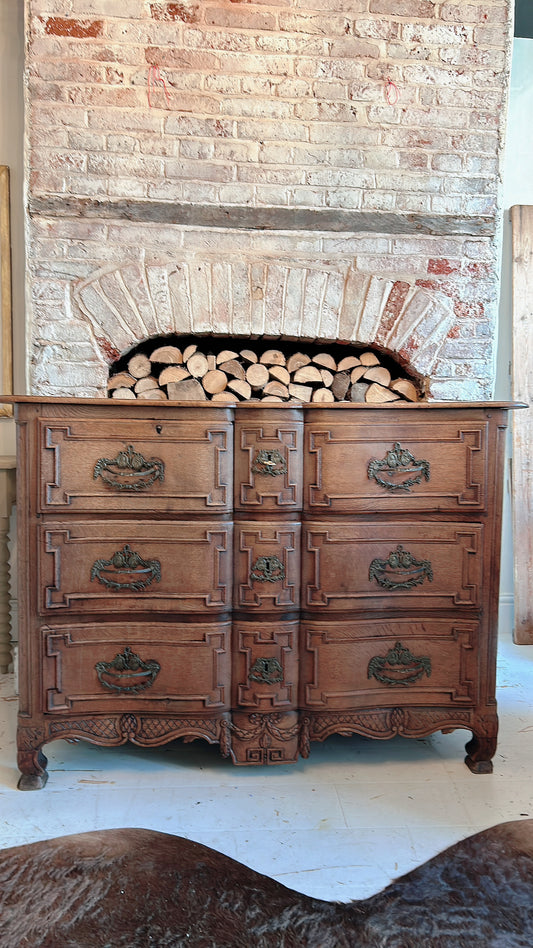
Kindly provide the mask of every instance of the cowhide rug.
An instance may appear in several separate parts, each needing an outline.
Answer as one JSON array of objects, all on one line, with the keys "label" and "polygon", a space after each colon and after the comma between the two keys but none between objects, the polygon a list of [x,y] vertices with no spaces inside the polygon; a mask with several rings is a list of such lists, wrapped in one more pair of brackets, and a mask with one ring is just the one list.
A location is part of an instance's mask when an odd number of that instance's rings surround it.
[{"label": "cowhide rug", "polygon": [[456,948],[533,948],[533,819],[498,825],[456,844],[369,899],[341,905],[303,896],[235,861],[200,844],[150,830],[122,829],[91,832],[13,848],[0,852],[0,948],[261,948]]}]

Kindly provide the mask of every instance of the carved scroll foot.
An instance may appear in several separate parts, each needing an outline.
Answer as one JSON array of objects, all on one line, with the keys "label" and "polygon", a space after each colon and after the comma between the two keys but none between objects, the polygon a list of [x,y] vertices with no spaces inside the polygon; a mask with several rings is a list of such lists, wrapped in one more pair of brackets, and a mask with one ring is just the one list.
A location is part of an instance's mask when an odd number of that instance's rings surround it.
[{"label": "carved scroll foot", "polygon": [[47,759],[40,749],[32,751],[21,751],[18,755],[18,763],[21,774],[18,784],[18,790],[38,790],[43,788],[47,782],[48,776],[46,768],[48,762]]},{"label": "carved scroll foot", "polygon": [[493,772],[493,766],[492,759],[496,750],[496,736],[479,736],[474,733],[472,739],[466,744],[465,748],[467,752],[465,763],[474,774],[489,774]]}]

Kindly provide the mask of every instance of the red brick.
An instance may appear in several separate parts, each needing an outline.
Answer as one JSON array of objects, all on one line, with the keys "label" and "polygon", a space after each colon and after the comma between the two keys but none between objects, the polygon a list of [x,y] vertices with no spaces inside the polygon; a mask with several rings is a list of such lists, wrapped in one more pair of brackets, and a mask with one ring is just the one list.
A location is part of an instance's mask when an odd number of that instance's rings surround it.
[{"label": "red brick", "polygon": [[159,3],[150,3],[151,16],[154,20],[164,20],[188,22],[190,23],[195,22],[199,19],[198,6],[195,6],[181,2]]},{"label": "red brick", "polygon": [[458,272],[459,268],[458,266],[450,262],[444,258],[438,259],[430,259],[428,262],[428,273],[441,274],[449,274],[454,272]]},{"label": "red brick", "polygon": [[50,17],[46,20],[45,27],[45,33],[49,35],[66,36],[74,37],[82,39],[99,37],[103,35],[103,20],[84,21],[61,17]]}]

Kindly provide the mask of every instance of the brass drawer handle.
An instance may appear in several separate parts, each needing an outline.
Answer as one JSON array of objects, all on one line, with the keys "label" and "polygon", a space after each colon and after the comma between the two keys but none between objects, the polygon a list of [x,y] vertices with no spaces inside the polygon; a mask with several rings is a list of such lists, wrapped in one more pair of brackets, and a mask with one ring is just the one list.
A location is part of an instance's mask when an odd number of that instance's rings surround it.
[{"label": "brass drawer handle", "polygon": [[119,452],[114,459],[100,458],[95,465],[93,475],[94,480],[99,477],[109,486],[119,491],[142,491],[147,489],[157,480],[164,481],[164,462],[156,458],[145,459],[132,445],[128,445],[124,450]]},{"label": "brass drawer handle", "polygon": [[160,670],[160,666],[158,662],[152,659],[144,661],[127,646],[122,653],[117,653],[111,662],[97,662],[95,668],[100,683],[108,689],[122,693],[135,694],[152,686]]},{"label": "brass drawer handle", "polygon": [[283,564],[279,558],[275,555],[259,557],[253,565],[250,575],[250,580],[257,581],[274,583],[285,579],[285,569]]},{"label": "brass drawer handle", "polygon": [[286,474],[287,472],[287,464],[285,459],[279,450],[275,449],[263,449],[258,451],[251,468],[252,473],[268,475],[273,477]]},{"label": "brass drawer handle", "polygon": [[409,492],[412,486],[420,483],[424,477],[425,481],[430,481],[430,465],[427,460],[415,459],[414,455],[406,448],[402,448],[400,443],[397,441],[382,460],[371,459],[367,469],[368,477],[387,490],[393,492],[402,491]]},{"label": "brass drawer handle", "polygon": [[261,657],[256,659],[252,666],[248,676],[249,680],[269,684],[274,684],[283,682],[283,670],[281,665],[277,659],[273,657],[269,658]]},{"label": "brass drawer handle", "polygon": [[371,658],[368,667],[368,679],[373,677],[387,686],[408,686],[413,684],[425,674],[430,677],[432,672],[431,659],[426,656],[415,656],[398,641],[395,646],[389,650],[385,656],[378,655]]},{"label": "brass drawer handle", "polygon": [[97,579],[100,583],[113,590],[124,590],[141,591],[151,584],[154,579],[159,582],[161,578],[161,563],[157,560],[144,560],[139,553],[132,551],[127,543],[122,550],[115,552],[110,560],[102,559],[95,561],[91,569],[91,581]]},{"label": "brass drawer handle", "polygon": [[371,563],[369,569],[369,580],[374,580],[382,587],[390,590],[409,589],[422,584],[426,579],[431,583],[433,579],[433,571],[430,561],[417,559],[399,544],[396,549],[390,553],[388,559],[375,558]]}]

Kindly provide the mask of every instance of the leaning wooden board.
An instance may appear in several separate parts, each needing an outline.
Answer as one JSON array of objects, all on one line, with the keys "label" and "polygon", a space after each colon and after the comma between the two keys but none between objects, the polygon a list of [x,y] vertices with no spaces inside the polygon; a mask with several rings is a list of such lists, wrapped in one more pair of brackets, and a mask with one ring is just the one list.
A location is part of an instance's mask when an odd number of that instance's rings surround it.
[{"label": "leaning wooden board", "polygon": [[[514,637],[517,644],[533,644],[533,411],[531,407],[525,411],[515,412],[513,422],[513,520],[514,532],[515,614]],[[513,239],[513,397],[530,405],[533,398],[533,206],[517,206],[511,208]]]}]

